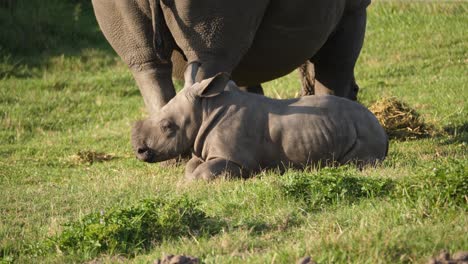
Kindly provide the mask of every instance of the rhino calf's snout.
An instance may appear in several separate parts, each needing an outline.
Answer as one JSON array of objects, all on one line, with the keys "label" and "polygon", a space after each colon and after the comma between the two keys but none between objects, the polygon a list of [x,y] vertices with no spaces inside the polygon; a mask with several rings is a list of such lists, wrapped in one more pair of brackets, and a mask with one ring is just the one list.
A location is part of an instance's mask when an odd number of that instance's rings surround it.
[{"label": "rhino calf's snout", "polygon": [[136,150],[136,157],[140,160],[151,163],[155,162],[155,153],[149,148],[145,146],[141,147],[138,147]]}]

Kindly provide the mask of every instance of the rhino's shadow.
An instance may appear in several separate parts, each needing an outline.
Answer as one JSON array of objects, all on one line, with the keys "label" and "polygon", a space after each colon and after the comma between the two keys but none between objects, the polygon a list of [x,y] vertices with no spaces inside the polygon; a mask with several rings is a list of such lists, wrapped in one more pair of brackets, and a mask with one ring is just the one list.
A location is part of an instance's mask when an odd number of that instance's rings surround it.
[{"label": "rhino's shadow", "polygon": [[[3,27],[0,31],[0,62],[7,66],[0,68],[0,78],[7,77],[28,78],[35,74],[30,68],[44,69],[50,66],[50,59],[61,55],[67,58],[76,57],[76,61],[82,61],[84,53],[92,51],[88,59],[94,59],[97,53],[99,57],[115,57],[116,55],[100,31],[95,17],[91,2],[82,0],[66,1],[57,5],[47,5],[39,0],[17,0],[8,5],[0,5],[0,23]],[[106,61],[114,63],[115,60],[111,59]]]},{"label": "rhino's shadow", "polygon": [[449,138],[443,141],[444,146],[445,145],[454,144],[468,144],[468,122],[464,122],[464,123],[456,125],[447,126],[442,129],[449,135]]}]

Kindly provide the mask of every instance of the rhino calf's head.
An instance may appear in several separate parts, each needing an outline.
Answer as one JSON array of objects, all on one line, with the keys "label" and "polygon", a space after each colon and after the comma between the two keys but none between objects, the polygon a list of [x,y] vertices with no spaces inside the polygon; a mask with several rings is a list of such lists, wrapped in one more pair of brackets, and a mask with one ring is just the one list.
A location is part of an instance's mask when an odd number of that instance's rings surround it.
[{"label": "rhino calf's head", "polygon": [[213,77],[204,80],[189,87],[184,88],[157,113],[148,119],[137,121],[133,127],[131,138],[133,148],[137,158],[146,162],[158,162],[168,160],[176,157],[189,151],[193,145],[198,131],[202,122],[202,108],[201,99],[214,96],[223,92],[226,85],[229,81],[229,75],[225,73],[220,73]]}]

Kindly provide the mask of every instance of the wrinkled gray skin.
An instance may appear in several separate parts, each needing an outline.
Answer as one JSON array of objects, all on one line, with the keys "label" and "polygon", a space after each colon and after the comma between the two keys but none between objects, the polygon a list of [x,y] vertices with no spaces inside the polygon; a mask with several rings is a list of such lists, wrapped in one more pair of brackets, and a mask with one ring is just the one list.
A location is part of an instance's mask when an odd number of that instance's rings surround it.
[{"label": "wrinkled gray skin", "polygon": [[230,80],[228,75],[222,73],[182,90],[153,117],[136,123],[132,132],[132,143],[138,159],[148,162],[158,162],[173,158],[180,154],[185,153],[193,147],[193,156],[186,166],[186,178],[191,179],[212,179],[224,174],[236,177],[246,177],[263,169],[292,167],[299,168],[318,165],[341,164],[356,162],[360,165],[373,164],[385,158],[388,147],[387,135],[373,114],[361,105],[350,100],[330,95],[322,95],[306,96],[298,99],[282,100],[271,99],[260,95],[254,95],[243,92]]},{"label": "wrinkled gray skin", "polygon": [[[356,100],[358,88],[354,79],[354,67],[363,43],[366,21],[366,8],[371,0],[238,0],[232,1],[218,0],[92,0],[97,20],[106,38],[118,54],[128,65],[138,85],[150,115],[155,113],[175,95],[171,76],[182,78],[184,70],[188,67],[185,77],[185,87],[189,87],[195,82],[214,76],[217,72],[230,72],[234,81],[241,86],[248,86],[250,91],[262,92],[260,83],[283,76],[306,62],[305,66],[301,68],[303,83],[303,94],[332,94]],[[311,62],[314,67],[307,67]]]}]

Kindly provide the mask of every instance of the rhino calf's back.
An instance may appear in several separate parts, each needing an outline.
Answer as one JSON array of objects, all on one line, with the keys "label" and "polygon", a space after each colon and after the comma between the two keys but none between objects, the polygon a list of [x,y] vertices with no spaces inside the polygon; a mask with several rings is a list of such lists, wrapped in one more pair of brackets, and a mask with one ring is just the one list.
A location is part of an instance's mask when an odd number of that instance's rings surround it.
[{"label": "rhino calf's back", "polygon": [[[333,96],[307,96],[294,101],[282,100],[272,102],[269,117],[269,134],[272,144],[276,144],[277,154],[273,163],[286,163],[298,166],[313,165],[319,163],[337,162],[343,164],[352,161],[357,161],[362,164],[373,163],[379,160],[383,160],[387,151],[387,135],[375,117],[365,107],[349,100]],[[279,112],[273,109],[282,109]]]}]

